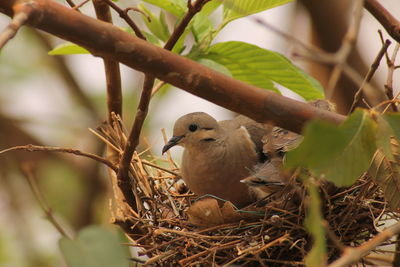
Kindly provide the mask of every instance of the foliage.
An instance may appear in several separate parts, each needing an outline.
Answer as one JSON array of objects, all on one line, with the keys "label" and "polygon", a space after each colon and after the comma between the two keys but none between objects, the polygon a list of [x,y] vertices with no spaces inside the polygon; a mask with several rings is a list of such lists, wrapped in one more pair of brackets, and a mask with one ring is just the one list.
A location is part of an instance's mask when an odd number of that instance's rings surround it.
[{"label": "foliage", "polygon": [[[284,56],[275,52],[243,42],[222,42],[211,46],[211,43],[220,31],[228,24],[236,19],[256,13],[290,2],[290,0],[273,1],[265,0],[248,0],[244,1],[223,1],[222,22],[218,25],[214,26],[209,17],[221,3],[221,1],[209,1],[200,12],[196,14],[173,49],[173,52],[182,54],[186,51],[190,51],[184,56],[202,62],[207,59],[208,66],[213,66],[215,70],[221,71],[221,67],[215,67],[221,65],[224,69],[223,73],[253,85],[272,91],[279,92],[275,82],[293,91],[307,100],[319,99],[324,97],[322,86],[313,78],[305,73]],[[143,20],[149,31],[144,34],[152,44],[159,45],[164,44],[171,34],[165,19],[165,12],[169,12],[176,17],[176,24],[180,21],[187,10],[185,1],[161,1],[151,0],[146,2],[161,8],[158,17],[143,4],[139,4],[139,9],[144,13]],[[71,43],[59,45],[48,53],[54,55],[87,53],[85,49]],[[194,37],[194,43],[190,49],[186,47],[185,40],[190,33]]]},{"label": "foliage", "polygon": [[123,240],[117,231],[98,226],[90,226],[80,231],[77,238],[72,240],[64,236],[59,242],[60,248],[69,267],[79,267],[83,266],[90,267],[129,267],[129,254],[127,248],[120,244]]}]

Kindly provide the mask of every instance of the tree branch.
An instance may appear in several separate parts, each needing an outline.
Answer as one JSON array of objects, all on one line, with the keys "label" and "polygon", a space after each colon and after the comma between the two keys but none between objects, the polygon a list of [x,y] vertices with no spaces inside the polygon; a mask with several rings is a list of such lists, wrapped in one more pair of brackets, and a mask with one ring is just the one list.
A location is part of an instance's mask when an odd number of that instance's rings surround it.
[{"label": "tree branch", "polygon": [[[146,74],[142,92],[134,122],[121,158],[118,170],[117,179],[120,186],[127,187],[130,183],[128,173],[133,154],[138,144],[141,131],[143,124],[148,112],[148,108],[152,94],[155,77],[147,73]],[[190,0],[188,3],[188,11],[182,20],[171,35],[169,39],[164,46],[164,49],[171,50],[174,46],[195,14],[200,11],[202,7],[208,0],[197,0],[193,7]],[[130,207],[135,208],[134,202],[130,202]],[[126,193],[128,193],[127,189],[121,189]],[[129,191],[132,189],[129,186]]]},{"label": "tree branch", "polygon": [[18,31],[22,26],[29,18],[33,10],[28,6],[24,6],[24,7],[15,12],[11,22],[0,35],[0,50],[4,47],[6,43],[14,37]]},{"label": "tree branch", "polygon": [[[271,123],[295,132],[300,133],[304,124],[311,119],[319,119],[338,124],[343,121],[346,117],[330,112],[316,109],[310,105],[293,100],[270,91],[264,90],[237,80],[210,69],[200,64],[150,44],[125,32],[114,26],[94,19],[69,9],[53,1],[47,0],[37,0],[28,2],[21,2],[33,7],[34,11],[32,18],[28,21],[30,25],[82,46],[89,50],[93,55],[115,60],[135,69],[154,76],[159,79],[167,82],[188,92],[231,110],[245,115],[259,122]],[[14,5],[18,0],[2,0],[0,4],[0,10],[6,14],[12,17]]]},{"label": "tree branch", "polygon": [[389,12],[376,0],[365,0],[364,4],[366,9],[376,18],[385,29],[391,37],[400,43],[400,21],[398,20]]},{"label": "tree branch", "polygon": [[371,239],[360,246],[356,248],[351,247],[347,247],[344,251],[343,255],[338,259],[329,265],[328,267],[342,267],[351,265],[358,262],[361,258],[365,256],[372,250],[394,236],[400,233],[400,222],[397,223],[389,227]]},{"label": "tree branch", "polygon": [[[121,77],[119,65],[118,61],[113,60],[104,58],[103,60],[106,78],[107,90],[107,96],[108,118],[111,123],[111,113],[114,112],[122,117],[122,98]],[[108,5],[101,0],[93,0],[93,3],[95,10],[97,18],[108,23],[112,24],[112,19],[110,9]]]}]

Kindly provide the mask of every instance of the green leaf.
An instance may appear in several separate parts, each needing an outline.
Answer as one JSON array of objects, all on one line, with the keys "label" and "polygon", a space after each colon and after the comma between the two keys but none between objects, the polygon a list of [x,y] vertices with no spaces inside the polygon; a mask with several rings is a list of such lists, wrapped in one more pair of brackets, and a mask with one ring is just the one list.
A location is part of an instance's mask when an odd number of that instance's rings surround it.
[{"label": "green leaf", "polygon": [[384,118],[393,130],[393,132],[398,140],[400,140],[400,114],[398,113],[388,113],[384,115]]},{"label": "green leaf", "polygon": [[60,55],[79,54],[90,54],[90,52],[84,48],[70,42],[66,42],[57,46],[50,51],[49,50],[48,55]]},{"label": "green leaf", "polygon": [[236,19],[260,12],[266,10],[285,4],[293,0],[226,0],[222,2],[224,6],[223,15],[223,25],[225,25],[231,21]]},{"label": "green leaf", "polygon": [[207,15],[200,12],[201,13],[196,14],[194,18],[193,17],[192,28],[192,32],[194,36],[196,43],[206,35],[210,34],[214,29],[212,24]]},{"label": "green leaf", "polygon": [[326,252],[326,244],[325,233],[323,225],[323,218],[321,212],[321,203],[317,188],[311,181],[306,182],[310,197],[309,206],[308,204],[307,215],[305,221],[305,225],[311,235],[313,239],[313,243],[311,251],[307,255],[305,259],[306,265],[308,267],[316,267],[325,266],[327,257]]},{"label": "green leaf", "polygon": [[143,0],[143,1],[156,6],[171,13],[172,14],[177,17],[181,17],[187,10],[187,2],[184,0]]},{"label": "green leaf", "polygon": [[210,68],[217,71],[222,73],[228,76],[231,76],[231,74],[228,69],[224,67],[224,66],[213,61],[208,59],[200,58],[202,59],[198,59],[197,62]]},{"label": "green leaf", "polygon": [[377,128],[377,140],[376,138],[377,147],[384,155],[384,156],[390,160],[394,159],[392,152],[391,138],[394,134],[392,129],[389,124],[382,116],[378,115],[376,115],[376,119],[378,127]]},{"label": "green leaf", "polygon": [[141,4],[137,7],[150,18],[150,22],[144,14],[143,16],[143,20],[150,31],[150,32],[164,42],[167,41],[170,35],[165,19],[165,15],[163,11],[160,11],[159,19],[149,10],[142,4]]},{"label": "green leaf", "polygon": [[121,244],[122,240],[117,232],[98,226],[90,226],[90,227],[83,229],[75,240],[63,237],[59,242],[60,249],[67,263],[68,267],[111,267],[109,266],[118,267],[130,267],[128,249]]},{"label": "green leaf", "polygon": [[321,176],[334,183],[338,186],[349,186],[367,170],[371,164],[371,160],[376,150],[376,124],[369,116],[368,112],[358,109],[340,126],[330,125],[324,122],[318,121],[314,121],[308,124],[305,129],[303,142],[295,149],[287,153],[287,157],[286,166],[290,168],[301,167],[309,168],[313,175],[319,177]]},{"label": "green leaf", "polygon": [[237,41],[232,41],[215,44],[209,49],[208,53],[202,56],[225,66],[232,74],[235,78],[262,88],[279,92],[273,83],[275,82],[295,92],[307,100],[323,98],[323,88],[316,80],[306,74],[287,59],[279,53],[267,50],[251,44]]}]

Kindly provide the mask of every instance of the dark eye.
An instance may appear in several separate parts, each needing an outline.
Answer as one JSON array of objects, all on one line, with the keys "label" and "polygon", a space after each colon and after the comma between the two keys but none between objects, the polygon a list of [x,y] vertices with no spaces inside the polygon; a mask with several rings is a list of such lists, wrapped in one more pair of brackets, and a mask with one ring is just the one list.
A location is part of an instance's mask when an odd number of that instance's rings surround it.
[{"label": "dark eye", "polygon": [[188,128],[189,130],[189,131],[193,132],[197,130],[198,128],[199,127],[195,124],[190,124]]}]

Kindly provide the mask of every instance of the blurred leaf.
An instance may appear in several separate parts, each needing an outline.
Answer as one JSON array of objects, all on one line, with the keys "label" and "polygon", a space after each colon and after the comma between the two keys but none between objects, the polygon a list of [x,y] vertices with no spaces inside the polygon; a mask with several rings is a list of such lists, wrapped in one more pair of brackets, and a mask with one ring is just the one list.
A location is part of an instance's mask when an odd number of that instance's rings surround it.
[{"label": "blurred leaf", "polygon": [[[160,11],[159,19],[149,10],[142,4],[141,3],[138,7],[143,13],[147,15],[147,17],[143,15],[143,20],[150,31],[150,32],[161,40],[165,42],[169,37],[170,35],[165,19],[165,15],[163,11]],[[150,18],[150,21],[146,18]]]},{"label": "blurred leaf", "polygon": [[378,127],[377,128],[377,138],[376,140],[378,149],[390,160],[394,159],[392,152],[391,138],[394,134],[392,129],[388,123],[382,116],[378,115],[377,115],[376,119]]},{"label": "blurred leaf", "polygon": [[128,249],[121,244],[122,240],[116,231],[112,231],[108,229],[98,226],[91,226],[80,231],[78,237],[73,240],[63,237],[59,242],[60,249],[67,263],[68,267],[111,267],[109,266],[118,267],[130,267]]},{"label": "blurred leaf", "polygon": [[224,6],[223,15],[223,25],[225,25],[231,21],[243,17],[260,12],[266,10],[285,4],[293,0],[226,0],[222,2]]},{"label": "blurred leaf", "polygon": [[306,265],[308,267],[316,267],[325,266],[327,257],[326,254],[326,244],[325,233],[323,225],[323,218],[321,212],[321,203],[317,188],[312,182],[308,181],[307,184],[308,190],[310,195],[310,199],[307,211],[307,215],[305,221],[305,225],[308,231],[311,235],[313,239],[313,243],[311,251],[307,255],[305,259]]},{"label": "blurred leaf", "polygon": [[385,198],[388,203],[390,208],[397,211],[400,209],[400,164],[400,157],[399,142],[393,138],[392,141],[391,152],[392,160],[383,153],[381,151],[377,151],[374,157],[374,160],[369,171],[375,182],[380,186],[384,193]]},{"label": "blurred leaf", "polygon": [[323,176],[323,177],[339,186],[349,186],[367,170],[371,164],[371,160],[376,150],[376,143],[375,139],[376,133],[376,124],[369,116],[368,112],[358,109],[340,126],[335,126],[319,121],[313,121],[306,126],[304,133],[304,141],[295,149],[287,153],[287,157],[286,166],[290,168],[301,167],[309,168],[312,173],[317,177]]},{"label": "blurred leaf", "polygon": [[172,14],[177,17],[180,17],[186,12],[187,8],[187,2],[184,0],[143,0],[143,1],[156,6],[171,13]]},{"label": "blurred leaf", "polygon": [[48,55],[59,55],[78,54],[90,54],[90,52],[84,48],[75,44],[70,42],[66,42],[57,46],[50,51],[49,50]]},{"label": "blurred leaf", "polygon": [[259,87],[277,92],[279,92],[273,82],[278,83],[293,91],[308,100],[323,98],[323,89],[319,83],[314,79],[306,74],[283,56],[278,53],[264,49],[254,45],[236,41],[230,41],[216,44],[211,47],[206,55],[202,56],[211,59],[216,62],[225,66],[231,72],[233,77]]},{"label": "blurred leaf", "polygon": [[222,73],[228,76],[232,76],[229,70],[222,65],[211,60],[209,59],[201,58],[197,60],[197,62],[210,68],[217,71]]},{"label": "blurred leaf", "polygon": [[211,0],[202,7],[201,13],[208,16],[209,15],[217,9],[222,3],[221,1],[217,0]]},{"label": "blurred leaf", "polygon": [[384,118],[388,123],[393,130],[393,132],[398,140],[400,140],[400,114],[398,113],[388,113],[384,115]]},{"label": "blurred leaf", "polygon": [[211,33],[213,30],[213,26],[207,15],[201,12],[197,14],[196,14],[192,22],[192,32],[197,43],[200,39],[201,39],[206,35]]},{"label": "blurred leaf", "polygon": [[142,31],[143,35],[145,36],[147,41],[157,46],[161,46],[160,40],[155,36],[152,34],[151,33]]}]

